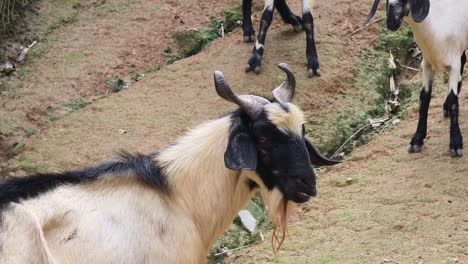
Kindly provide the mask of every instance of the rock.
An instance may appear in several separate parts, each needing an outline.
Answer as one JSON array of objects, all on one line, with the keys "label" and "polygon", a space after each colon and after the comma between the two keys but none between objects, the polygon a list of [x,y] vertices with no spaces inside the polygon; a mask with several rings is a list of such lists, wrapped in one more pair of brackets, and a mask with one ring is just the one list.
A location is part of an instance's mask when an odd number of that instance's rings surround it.
[{"label": "rock", "polygon": [[257,224],[257,221],[248,210],[241,210],[238,215],[241,221],[243,227],[249,231],[251,233],[256,230],[255,229]]},{"label": "rock", "polygon": [[12,63],[8,61],[6,62],[5,63],[0,65],[0,73],[4,73],[4,74],[8,75],[14,72],[15,70],[15,65]]},{"label": "rock", "polygon": [[398,125],[399,124],[401,120],[400,119],[396,119],[392,121],[393,126],[394,125]]}]

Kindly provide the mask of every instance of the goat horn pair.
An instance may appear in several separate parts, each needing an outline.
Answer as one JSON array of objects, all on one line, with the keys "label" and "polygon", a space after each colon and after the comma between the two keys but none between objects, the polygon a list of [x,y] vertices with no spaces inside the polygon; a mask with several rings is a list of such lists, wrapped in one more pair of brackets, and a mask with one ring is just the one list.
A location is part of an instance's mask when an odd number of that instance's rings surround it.
[{"label": "goat horn pair", "polygon": [[374,16],[378,7],[380,0],[375,0],[371,9],[368,15],[364,24],[364,25],[368,23]]},{"label": "goat horn pair", "polygon": [[[215,71],[214,74],[215,89],[219,96],[226,100],[234,103],[238,105],[241,109],[247,113],[252,120],[256,120],[259,116],[263,110],[264,105],[270,103],[267,99],[258,96],[252,95],[238,95],[234,93],[231,87],[224,77],[221,71]],[[295,87],[295,80],[294,76],[289,68],[287,64],[282,63],[277,66],[284,71],[287,75],[287,79],[279,86],[273,91],[273,98],[280,103],[291,102],[294,95]]]}]

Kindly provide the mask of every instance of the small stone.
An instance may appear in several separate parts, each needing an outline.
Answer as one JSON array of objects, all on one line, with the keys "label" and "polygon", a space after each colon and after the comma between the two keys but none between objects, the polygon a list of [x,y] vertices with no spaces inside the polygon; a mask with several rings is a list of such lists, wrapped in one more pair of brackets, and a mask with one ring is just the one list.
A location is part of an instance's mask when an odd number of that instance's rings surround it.
[{"label": "small stone", "polygon": [[123,129],[119,129],[118,132],[120,134],[126,134],[127,132],[127,131]]},{"label": "small stone", "polygon": [[249,211],[245,210],[241,210],[238,215],[239,215],[241,222],[243,227],[249,231],[251,233],[255,230],[257,222],[257,221],[252,215]]},{"label": "small stone", "polygon": [[394,125],[398,125],[401,121],[400,119],[396,119],[392,121],[393,126]]}]

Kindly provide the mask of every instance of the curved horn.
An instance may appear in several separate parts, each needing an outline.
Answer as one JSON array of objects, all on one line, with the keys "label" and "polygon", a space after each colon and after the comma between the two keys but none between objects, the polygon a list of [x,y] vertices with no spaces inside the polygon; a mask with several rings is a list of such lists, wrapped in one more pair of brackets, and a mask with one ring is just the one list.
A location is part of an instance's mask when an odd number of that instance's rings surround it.
[{"label": "curved horn", "polygon": [[381,0],[375,0],[371,9],[368,15],[364,24],[367,24],[374,16],[378,7],[378,5],[380,1]]},{"label": "curved horn", "polygon": [[296,82],[295,78],[291,70],[287,64],[283,63],[282,63],[278,65],[278,69],[279,68],[285,72],[287,76],[287,79],[279,86],[273,90],[273,95],[274,99],[280,103],[290,103],[294,97]]},{"label": "curved horn", "polygon": [[234,103],[238,105],[241,109],[247,113],[252,120],[256,120],[261,113],[265,104],[270,102],[264,98],[258,96],[250,95],[243,95],[239,96],[234,93],[232,89],[228,83],[225,79],[223,74],[219,71],[215,71],[214,76],[215,88],[218,95],[222,98],[226,100]]}]

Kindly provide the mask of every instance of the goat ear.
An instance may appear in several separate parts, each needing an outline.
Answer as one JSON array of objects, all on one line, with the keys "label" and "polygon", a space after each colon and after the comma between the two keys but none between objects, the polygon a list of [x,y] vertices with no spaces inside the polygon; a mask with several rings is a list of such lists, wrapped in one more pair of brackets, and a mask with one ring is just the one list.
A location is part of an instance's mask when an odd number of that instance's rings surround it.
[{"label": "goat ear", "polygon": [[430,1],[428,0],[414,0],[412,1],[411,2],[411,14],[414,21],[418,23],[422,22],[427,16],[429,12],[430,8]]},{"label": "goat ear", "polygon": [[307,149],[309,154],[310,160],[313,165],[324,166],[328,166],[335,165],[341,163],[341,161],[333,160],[326,157],[319,152],[316,147],[311,144],[306,138],[305,141],[306,147]]},{"label": "goat ear", "polygon": [[242,125],[238,125],[236,128],[232,129],[230,134],[229,139],[228,145],[224,156],[225,166],[232,170],[248,170],[255,171],[257,166],[257,150],[254,141],[251,136],[247,128]]}]

